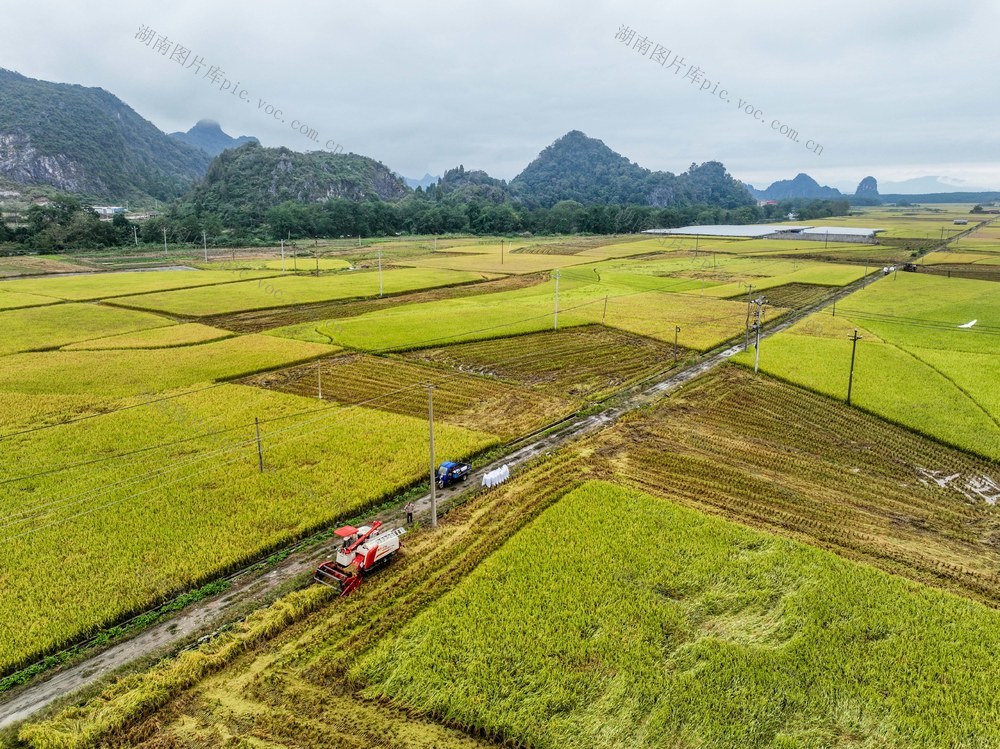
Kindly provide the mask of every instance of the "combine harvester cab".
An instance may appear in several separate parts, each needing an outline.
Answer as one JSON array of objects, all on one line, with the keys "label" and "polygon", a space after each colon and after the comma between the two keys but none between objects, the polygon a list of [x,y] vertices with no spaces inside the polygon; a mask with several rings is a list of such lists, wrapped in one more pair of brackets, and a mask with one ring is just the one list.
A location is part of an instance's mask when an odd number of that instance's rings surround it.
[{"label": "combine harvester cab", "polygon": [[382,521],[374,521],[371,525],[358,528],[347,526],[336,529],[335,533],[341,540],[335,559],[326,561],[318,567],[314,575],[314,580],[338,590],[341,596],[346,596],[355,590],[361,583],[365,574],[388,564],[401,545],[400,538],[405,532],[405,528],[397,528],[389,530],[381,530]]}]

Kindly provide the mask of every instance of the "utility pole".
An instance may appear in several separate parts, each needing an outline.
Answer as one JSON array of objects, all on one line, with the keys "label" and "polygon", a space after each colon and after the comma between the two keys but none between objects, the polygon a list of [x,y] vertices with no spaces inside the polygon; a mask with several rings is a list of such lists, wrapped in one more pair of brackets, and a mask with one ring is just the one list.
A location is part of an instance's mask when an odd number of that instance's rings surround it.
[{"label": "utility pole", "polygon": [[256,436],[257,444],[259,468],[259,472],[263,473],[264,469],[262,446],[260,428],[259,418],[255,417]]},{"label": "utility pole", "polygon": [[322,386],[322,364],[321,360],[317,361],[318,389],[318,399],[323,401]]},{"label": "utility pole", "polygon": [[862,338],[858,335],[858,330],[855,328],[852,336],[852,350],[850,368],[849,382],[846,402],[849,407],[851,405],[851,401],[853,380],[853,376],[857,341]]},{"label": "utility pole", "polygon": [[436,528],[437,524],[436,479],[435,453],[434,446],[433,397],[434,384],[428,384],[429,427],[429,446],[430,468],[430,494],[431,526]]},{"label": "utility pole", "polygon": [[759,370],[759,356],[760,334],[760,324],[758,321],[755,325],[756,332],[755,349],[755,356],[754,371],[756,375]]},{"label": "utility pole", "polygon": [[138,247],[137,231],[137,227],[133,224],[133,229],[135,246]]},{"label": "utility pole", "polygon": [[378,263],[379,285],[379,297],[381,298],[383,295],[383,288],[382,265],[382,255],[380,247],[378,250]]},{"label": "utility pole", "polygon": [[680,326],[675,326],[675,330],[674,349],[673,354],[674,364],[676,365],[678,358],[678,335],[680,331]]},{"label": "utility pole", "polygon": [[757,373],[759,369],[760,335],[762,323],[762,318],[763,308],[767,300],[763,297],[758,297],[755,301],[756,308],[754,325],[755,331],[755,359],[754,372]]},{"label": "utility pole", "polygon": [[203,240],[204,256],[206,264],[208,262],[207,243],[207,232],[203,230]]},{"label": "utility pole", "polygon": [[166,227],[163,228],[164,250],[164,254],[166,257],[167,253],[167,231]]},{"label": "utility pole", "polygon": [[604,302],[604,304],[602,316],[602,325],[605,325],[606,316],[608,300],[608,295],[606,295]]},{"label": "utility pole", "polygon": [[747,313],[745,325],[745,340],[744,351],[748,350],[749,344],[749,329],[750,311],[752,292],[753,287],[751,283],[748,287]]},{"label": "utility pole", "polygon": [[559,299],[559,284],[560,272],[557,268],[555,272],[555,292],[554,315],[554,330],[558,330],[558,321]]}]

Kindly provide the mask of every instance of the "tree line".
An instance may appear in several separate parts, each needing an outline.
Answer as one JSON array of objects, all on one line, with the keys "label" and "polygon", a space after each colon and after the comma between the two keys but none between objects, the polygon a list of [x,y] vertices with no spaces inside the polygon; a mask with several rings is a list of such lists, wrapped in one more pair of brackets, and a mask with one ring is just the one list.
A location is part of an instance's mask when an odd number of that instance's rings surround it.
[{"label": "tree line", "polygon": [[792,212],[800,222],[848,214],[850,206],[846,200],[787,200],[774,205],[729,208],[700,204],[659,208],[647,205],[586,205],[566,199],[548,208],[527,208],[512,202],[497,203],[486,198],[460,201],[435,200],[419,192],[397,201],[333,199],[321,202],[285,201],[268,209],[262,222],[226,226],[218,213],[201,210],[193,203],[175,202],[161,214],[140,222],[130,222],[123,214],[116,214],[111,221],[102,221],[94,210],[73,196],[59,195],[47,205],[31,206],[17,226],[8,226],[0,220],[0,242],[40,252],[60,252],[76,249],[98,249],[142,243],[162,243],[165,234],[169,243],[201,243],[203,239],[213,246],[266,244],[281,239],[436,235],[454,233],[482,235],[537,234],[629,234],[647,229],[709,224],[743,224],[785,219]]}]

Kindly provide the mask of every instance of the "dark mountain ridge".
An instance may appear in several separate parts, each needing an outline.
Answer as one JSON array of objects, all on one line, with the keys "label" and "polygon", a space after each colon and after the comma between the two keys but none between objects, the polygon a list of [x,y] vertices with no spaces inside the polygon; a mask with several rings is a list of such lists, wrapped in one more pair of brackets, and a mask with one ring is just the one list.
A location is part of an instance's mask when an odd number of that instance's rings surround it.
[{"label": "dark mountain ridge", "polygon": [[561,200],[573,200],[585,205],[592,204],[616,205],[633,204],[660,207],[686,203],[707,203],[725,208],[735,208],[753,203],[753,198],[743,185],[729,175],[721,163],[713,161],[698,165],[693,164],[681,175],[646,169],[613,150],[601,141],[574,130],[561,137],[543,150],[510,184],[513,194],[530,207],[550,207]]},{"label": "dark mountain ridge", "polygon": [[169,137],[115,96],[102,89],[32,79],[10,70],[0,69],[0,176],[21,184],[47,185],[60,189],[119,201],[144,195],[167,199],[183,194],[207,169],[211,157],[201,151]]},{"label": "dark mountain ridge", "polygon": [[358,201],[372,199],[395,200],[409,193],[405,183],[387,167],[374,159],[351,153],[332,153],[320,151],[301,153],[285,148],[267,148],[253,142],[223,152],[213,160],[205,177],[185,200],[194,203],[199,211],[217,212],[223,220],[243,225],[249,222],[264,220],[267,209],[287,201],[310,203],[342,198]]},{"label": "dark mountain ridge", "polygon": [[224,132],[218,122],[208,119],[202,119],[186,132],[171,132],[170,137],[197,148],[212,157],[216,156],[224,150],[238,147],[250,142],[260,143],[256,137],[243,135],[235,138]]}]

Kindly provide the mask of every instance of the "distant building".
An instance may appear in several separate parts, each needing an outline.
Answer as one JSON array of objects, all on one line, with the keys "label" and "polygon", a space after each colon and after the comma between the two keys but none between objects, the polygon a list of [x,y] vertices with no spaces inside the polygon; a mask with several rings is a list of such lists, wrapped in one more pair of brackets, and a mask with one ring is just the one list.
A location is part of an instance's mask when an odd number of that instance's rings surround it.
[{"label": "distant building", "polygon": [[39,206],[47,206],[52,202],[46,197],[37,197],[32,200],[32,205]]},{"label": "distant building", "polygon": [[966,219],[955,219],[952,224],[959,225],[966,225],[968,224],[968,220]]},{"label": "distant building", "polygon": [[820,226],[818,227],[809,227],[797,231],[776,233],[773,238],[780,239],[803,239],[815,241],[847,243],[863,243],[872,244],[876,243],[876,234],[886,230],[882,229],[876,229],[856,227],[836,226]]},{"label": "distant building", "polygon": [[779,239],[796,239],[823,242],[860,243],[873,244],[877,243],[876,235],[885,229],[837,226],[801,226],[765,224],[755,225],[712,225],[690,226],[673,229],[653,229],[642,232],[647,234],[670,235],[677,235],[756,238]]},{"label": "distant building", "polygon": [[125,208],[118,206],[93,206],[93,210],[102,218],[111,218],[116,214],[125,212]]}]

